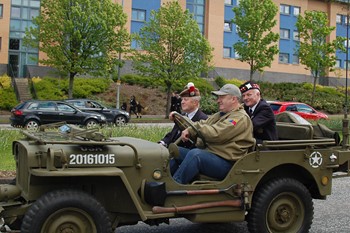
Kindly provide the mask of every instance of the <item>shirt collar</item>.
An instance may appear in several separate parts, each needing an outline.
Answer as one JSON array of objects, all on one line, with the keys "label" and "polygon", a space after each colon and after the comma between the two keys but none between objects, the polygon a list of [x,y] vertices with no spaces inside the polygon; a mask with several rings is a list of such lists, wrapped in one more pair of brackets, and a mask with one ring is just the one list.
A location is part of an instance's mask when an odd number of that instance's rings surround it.
[{"label": "shirt collar", "polygon": [[198,107],[196,110],[187,114],[188,118],[191,119],[192,119],[194,115],[195,115],[198,110]]}]

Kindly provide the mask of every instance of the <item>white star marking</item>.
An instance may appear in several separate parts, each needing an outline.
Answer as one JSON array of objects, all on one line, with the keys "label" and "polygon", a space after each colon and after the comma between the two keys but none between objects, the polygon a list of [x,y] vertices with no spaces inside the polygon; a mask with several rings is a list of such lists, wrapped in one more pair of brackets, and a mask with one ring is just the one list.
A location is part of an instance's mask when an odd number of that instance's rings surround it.
[{"label": "white star marking", "polygon": [[318,168],[322,164],[323,160],[321,153],[317,152],[313,152],[310,156],[309,158],[309,162],[310,166],[314,168]]}]

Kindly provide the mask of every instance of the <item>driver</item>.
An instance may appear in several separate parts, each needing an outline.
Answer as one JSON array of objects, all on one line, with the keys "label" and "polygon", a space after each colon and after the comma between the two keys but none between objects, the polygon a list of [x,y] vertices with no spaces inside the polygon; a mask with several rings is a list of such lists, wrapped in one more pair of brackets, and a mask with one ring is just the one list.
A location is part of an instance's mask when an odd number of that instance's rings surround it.
[{"label": "driver", "polygon": [[197,143],[198,148],[191,149],[179,147],[180,156],[175,159],[179,165],[172,178],[179,183],[187,184],[193,181],[198,174],[201,174],[221,180],[225,178],[235,161],[245,155],[248,151],[248,149],[254,146],[255,140],[253,137],[253,127],[250,118],[241,105],[241,93],[238,87],[232,84],[226,84],[218,91],[211,92],[217,97],[217,102],[219,106],[219,111],[206,120],[202,120],[198,122],[194,122],[193,125],[197,130],[190,128],[185,129],[180,136],[183,141],[187,141],[191,138],[196,138],[199,131],[206,142],[205,148],[201,149],[199,139]]},{"label": "driver", "polygon": [[[192,82],[191,82],[186,85],[184,90],[179,94],[181,98],[181,107],[183,115],[187,116],[190,120],[194,122],[198,121],[202,119],[206,119],[209,117],[199,109],[200,105],[201,96],[200,95],[200,91],[196,88]],[[175,123],[171,131],[166,134],[163,139],[158,142],[159,143],[166,147],[171,143],[175,142],[181,135],[181,129],[179,125]],[[181,141],[178,145],[183,147],[190,148],[194,147],[193,143],[187,142],[183,142]],[[169,117],[172,121],[171,115],[171,113]]]}]

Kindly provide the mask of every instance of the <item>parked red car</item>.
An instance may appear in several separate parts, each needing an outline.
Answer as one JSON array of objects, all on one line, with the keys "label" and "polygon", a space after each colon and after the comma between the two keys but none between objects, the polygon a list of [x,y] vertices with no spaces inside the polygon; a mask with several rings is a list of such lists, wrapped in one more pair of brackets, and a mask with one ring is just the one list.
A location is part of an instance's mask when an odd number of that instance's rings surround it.
[{"label": "parked red car", "polygon": [[299,115],[305,119],[311,120],[328,119],[328,116],[325,114],[316,110],[310,106],[304,103],[296,102],[289,102],[271,101],[273,102],[269,102],[274,114],[277,114],[286,111],[290,111],[295,113]]}]

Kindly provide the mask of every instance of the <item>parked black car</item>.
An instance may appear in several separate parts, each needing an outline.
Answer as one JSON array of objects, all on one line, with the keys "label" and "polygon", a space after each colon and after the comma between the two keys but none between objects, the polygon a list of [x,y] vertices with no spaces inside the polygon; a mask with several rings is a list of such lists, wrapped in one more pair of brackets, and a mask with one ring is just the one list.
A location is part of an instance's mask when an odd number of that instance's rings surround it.
[{"label": "parked black car", "polygon": [[104,115],[93,112],[84,112],[78,108],[70,104],[63,101],[53,101],[49,100],[45,101],[35,100],[30,100],[19,104],[11,110],[11,115],[10,119],[12,127],[23,127],[29,130],[37,130],[40,125],[45,124],[60,122],[64,121],[69,124],[73,124],[84,125],[88,128],[91,128],[101,124],[106,124],[106,118]]},{"label": "parked black car", "polygon": [[84,111],[93,111],[105,115],[106,119],[108,123],[112,123],[118,125],[122,125],[128,123],[130,120],[130,114],[126,111],[119,109],[117,109],[109,108],[94,100],[86,99],[70,99],[65,101],[79,108]]}]

